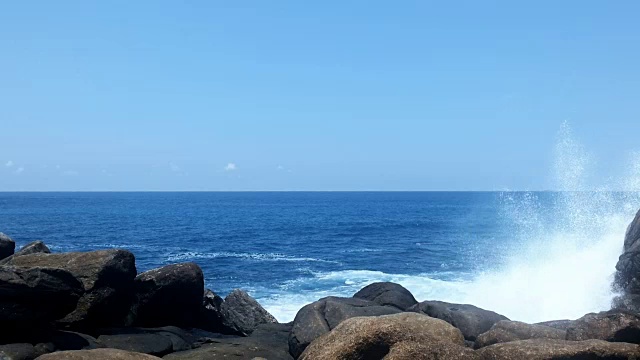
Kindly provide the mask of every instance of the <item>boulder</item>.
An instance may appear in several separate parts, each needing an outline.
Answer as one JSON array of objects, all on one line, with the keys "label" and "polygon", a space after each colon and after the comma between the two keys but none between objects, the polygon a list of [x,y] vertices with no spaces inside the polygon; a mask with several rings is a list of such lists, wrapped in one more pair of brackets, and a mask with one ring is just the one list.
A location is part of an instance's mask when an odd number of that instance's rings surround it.
[{"label": "boulder", "polygon": [[474,351],[467,347],[462,347],[458,345],[445,343],[438,343],[422,344],[411,341],[398,342],[392,347],[387,355],[382,359],[387,360],[481,360],[480,356]]},{"label": "boulder", "polygon": [[151,355],[126,351],[124,350],[103,348],[105,349],[82,350],[74,351],[64,351],[43,355],[37,358],[37,360],[157,360],[161,358]]},{"label": "boulder", "polygon": [[201,310],[199,327],[205,330],[215,332],[223,332],[223,321],[222,306],[224,299],[209,289],[205,289]]},{"label": "boulder", "polygon": [[83,291],[82,284],[70,273],[64,270],[52,268],[43,268],[37,267],[29,268],[10,266],[0,266],[0,335],[11,337],[18,328],[32,329],[28,332],[32,332],[34,327],[40,328],[43,324],[63,317],[74,309]]},{"label": "boulder", "polygon": [[435,318],[443,320],[451,324],[462,331],[465,339],[473,342],[479,335],[487,331],[496,323],[502,320],[510,320],[504,316],[491,311],[485,310],[472,305],[462,304],[454,304],[437,301],[424,301],[409,308],[407,311],[419,312]]},{"label": "boulder", "polygon": [[402,312],[395,307],[383,306],[377,304],[370,301],[354,298],[327,297],[305,306],[298,312],[294,320],[292,330],[289,339],[289,349],[292,356],[296,359],[312,341],[321,336],[329,332],[345,320],[354,317],[373,316],[388,315]]},{"label": "boulder", "polygon": [[15,248],[15,243],[10,237],[3,233],[0,233],[0,260],[1,260],[10,256],[14,254]]},{"label": "boulder", "polygon": [[98,341],[106,347],[159,356],[162,356],[171,353],[173,350],[173,344],[169,338],[158,334],[133,333],[129,334],[103,335],[98,337]]},{"label": "boulder", "polygon": [[614,284],[618,290],[626,294],[640,294],[640,210],[627,229],[624,242],[624,250],[617,264]]},{"label": "boulder", "polygon": [[[436,357],[432,354],[423,352],[437,348],[437,344],[446,344],[456,349],[461,354],[469,353],[470,349],[464,348],[464,338],[461,332],[447,322],[417,313],[401,313],[391,315],[372,317],[358,317],[345,320],[330,332],[313,341],[304,351],[299,358],[303,360],[325,360],[342,359],[346,360],[369,359],[382,359],[389,353],[396,354],[395,358],[403,358],[399,355],[422,352],[419,359],[431,359]],[[394,349],[397,343],[402,349]]]},{"label": "boulder", "polygon": [[104,345],[99,343],[95,338],[89,335],[70,331],[56,331],[51,338],[51,341],[55,349],[60,351],[75,350],[88,350],[105,347]]},{"label": "boulder", "polygon": [[[158,328],[122,328],[100,329],[99,332],[98,341],[106,346],[126,350],[157,355],[161,355],[176,351],[182,351],[192,349],[194,343],[198,342],[199,338],[188,331],[172,326],[167,326]],[[124,345],[117,345],[124,343]]]},{"label": "boulder", "polygon": [[573,320],[569,320],[565,319],[563,320],[554,320],[536,323],[535,325],[539,325],[551,327],[556,329],[565,330],[573,324]]},{"label": "boulder", "polygon": [[480,355],[481,359],[494,360],[511,360],[516,359],[539,360],[581,360],[610,359],[608,360],[638,359],[640,356],[640,349],[636,344],[620,343],[612,343],[599,340],[574,341],[547,339],[531,339],[495,344],[475,351]]},{"label": "boulder", "polygon": [[61,269],[69,272],[81,282],[85,292],[79,300],[76,309],[59,322],[63,325],[78,328],[91,328],[109,326],[117,326],[123,323],[131,302],[133,282],[136,272],[134,255],[126,250],[113,249],[88,252],[62,253],[51,254],[41,253],[30,254],[11,258],[7,264],[26,267],[45,267]]},{"label": "boulder", "polygon": [[14,344],[0,345],[0,360],[33,360],[38,356],[35,349],[33,345],[28,343],[18,343]]},{"label": "boulder", "polygon": [[142,273],[135,278],[135,299],[130,314],[129,323],[136,326],[149,327],[172,325],[182,327],[196,327],[199,323],[200,309],[202,305],[204,289],[204,277],[201,269],[195,262],[169,265]]},{"label": "boulder", "polygon": [[246,336],[252,333],[257,326],[261,324],[272,323],[277,323],[277,320],[268,312],[254,299],[242,290],[236,289],[229,294],[221,305],[221,311],[223,322],[224,332],[233,333],[240,335]]},{"label": "boulder", "polygon": [[409,290],[398,284],[390,282],[376,282],[365,287],[352,296],[352,297],[371,301],[380,305],[387,306],[392,306],[404,311],[410,307],[415,305],[418,303]]},{"label": "boulder", "polygon": [[491,329],[477,337],[475,343],[475,348],[477,349],[498,343],[501,343],[520,340],[534,339],[538,338],[564,340],[566,336],[566,331],[543,325],[527,324],[522,322],[502,320],[493,325]]},{"label": "boulder", "polygon": [[574,321],[567,331],[566,339],[576,341],[592,339],[598,339],[613,342],[623,342],[640,344],[640,316],[635,314],[622,312],[608,311],[609,312],[594,313],[588,314],[579,319]]},{"label": "boulder", "polygon": [[640,314],[640,294],[624,294],[614,298],[612,302],[612,307],[611,305],[612,310],[627,312],[631,312],[633,313]]},{"label": "boulder", "polygon": [[210,338],[208,342],[200,347],[192,350],[173,353],[165,356],[164,359],[178,360],[215,359],[222,359],[231,358],[241,360],[249,360],[262,358],[272,360],[293,360],[288,350],[288,336],[291,329],[291,324],[271,324],[259,324],[249,337],[242,337]]},{"label": "boulder", "polygon": [[12,255],[4,259],[0,260],[0,265],[2,265],[10,262],[12,257],[25,255],[37,253],[51,253],[50,249],[42,241],[38,240],[26,245]]}]

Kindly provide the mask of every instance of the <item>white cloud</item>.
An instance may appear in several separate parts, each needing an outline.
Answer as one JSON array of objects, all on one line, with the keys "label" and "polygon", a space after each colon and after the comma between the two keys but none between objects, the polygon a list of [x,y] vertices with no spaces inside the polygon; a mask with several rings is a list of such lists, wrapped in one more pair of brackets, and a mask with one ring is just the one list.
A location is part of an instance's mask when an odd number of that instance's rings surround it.
[{"label": "white cloud", "polygon": [[233,171],[237,170],[237,167],[235,163],[229,163],[225,166],[224,170],[227,171]]},{"label": "white cloud", "polygon": [[57,168],[55,169],[59,169],[62,167],[59,165],[54,166]]},{"label": "white cloud", "polygon": [[14,165],[13,161],[9,160],[5,165],[7,167],[12,167]]},{"label": "white cloud", "polygon": [[19,168],[15,170],[15,174],[20,174],[25,170],[24,167],[19,167]]},{"label": "white cloud", "polygon": [[278,165],[277,168],[277,170],[281,170],[280,171],[284,170],[284,167],[282,165]]},{"label": "white cloud", "polygon": [[169,162],[169,166],[171,170],[171,171],[175,172],[179,172],[180,171],[180,167],[175,164],[171,162]]}]

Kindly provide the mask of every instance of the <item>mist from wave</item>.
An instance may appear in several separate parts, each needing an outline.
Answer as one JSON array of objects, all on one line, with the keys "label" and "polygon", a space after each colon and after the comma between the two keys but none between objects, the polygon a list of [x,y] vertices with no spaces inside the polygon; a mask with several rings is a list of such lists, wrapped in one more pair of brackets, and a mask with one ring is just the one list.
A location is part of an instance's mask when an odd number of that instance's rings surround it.
[{"label": "mist from wave", "polygon": [[[633,162],[628,166],[630,170],[626,177],[605,187],[593,188],[589,183],[589,176],[594,167],[594,160],[574,137],[566,122],[559,133],[554,164],[555,187],[562,191],[551,193],[521,192],[503,192],[500,196],[502,219],[512,232],[513,240],[500,261],[481,272],[448,274],[444,272],[413,275],[391,274],[378,271],[354,270],[315,273],[310,277],[290,281],[260,297],[261,303],[281,321],[291,321],[301,306],[326,296],[350,296],[371,282],[388,281],[399,283],[411,291],[418,300],[439,300],[457,303],[468,303],[498,312],[514,320],[536,322],[558,319],[575,319],[587,313],[608,310],[615,294],[611,287],[616,262],[620,254],[627,225],[640,205],[640,156],[632,156]],[[612,192],[613,187],[626,192]],[[488,254],[492,249],[482,249]]]}]

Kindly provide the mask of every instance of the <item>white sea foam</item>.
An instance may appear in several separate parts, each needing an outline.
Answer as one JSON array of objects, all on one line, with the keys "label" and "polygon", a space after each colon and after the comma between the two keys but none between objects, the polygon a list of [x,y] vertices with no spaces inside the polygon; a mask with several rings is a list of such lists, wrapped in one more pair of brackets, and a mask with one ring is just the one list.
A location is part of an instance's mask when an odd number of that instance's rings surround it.
[{"label": "white sea foam", "polygon": [[[439,300],[457,303],[469,303],[501,313],[514,320],[533,322],[557,319],[575,319],[587,313],[607,310],[614,295],[610,288],[617,260],[621,252],[626,227],[640,206],[640,154],[634,153],[627,175],[624,179],[610,184],[610,188],[590,185],[589,176],[593,166],[593,158],[573,136],[568,125],[564,123],[556,149],[555,174],[556,188],[564,192],[553,195],[553,204],[541,200],[538,193],[503,193],[503,215],[513,234],[515,240],[501,263],[482,273],[460,275],[458,279],[438,280],[442,274],[403,275],[359,270],[340,271],[315,274],[313,278],[300,279],[284,285],[281,292],[259,299],[280,321],[291,321],[300,307],[325,296],[350,296],[367,284],[378,281],[392,281],[407,287],[418,300]],[[623,189],[626,193],[611,193],[613,189]]]},{"label": "white sea foam", "polygon": [[338,262],[327,260],[319,259],[308,257],[300,257],[288,256],[283,254],[273,253],[247,253],[225,252],[185,252],[178,254],[172,254],[167,257],[167,262],[174,262],[197,259],[231,258],[239,258],[260,261],[279,261],[302,262],[317,262],[336,263]]}]

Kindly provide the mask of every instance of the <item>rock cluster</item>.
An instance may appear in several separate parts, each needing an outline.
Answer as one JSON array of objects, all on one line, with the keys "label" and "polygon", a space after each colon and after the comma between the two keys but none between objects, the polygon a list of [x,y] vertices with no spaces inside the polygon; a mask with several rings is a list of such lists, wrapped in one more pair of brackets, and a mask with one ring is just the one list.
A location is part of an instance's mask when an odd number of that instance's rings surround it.
[{"label": "rock cluster", "polygon": [[417,301],[410,291],[398,284],[386,282],[369,284],[351,297],[326,297],[303,307],[290,324],[280,324],[257,301],[241,290],[234,290],[224,298],[205,288],[203,271],[194,263],[173,264],[138,274],[133,253],[125,250],[108,250],[54,254],[42,241],[36,241],[16,251],[14,241],[0,232],[0,360],[114,359],[131,360],[158,359],[188,360],[192,359],[287,360],[428,360],[439,359],[482,360],[521,359],[640,359],[640,212],[627,231],[623,253],[617,266],[615,286],[623,295],[615,301],[611,310],[589,314],[575,320],[558,320],[535,324],[512,321],[497,313],[467,304],[454,304],[437,301]]}]

